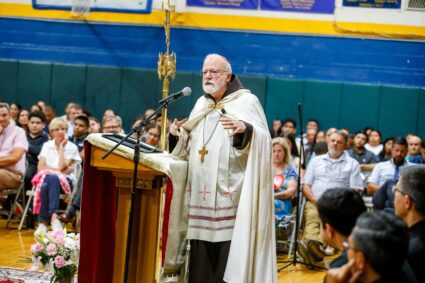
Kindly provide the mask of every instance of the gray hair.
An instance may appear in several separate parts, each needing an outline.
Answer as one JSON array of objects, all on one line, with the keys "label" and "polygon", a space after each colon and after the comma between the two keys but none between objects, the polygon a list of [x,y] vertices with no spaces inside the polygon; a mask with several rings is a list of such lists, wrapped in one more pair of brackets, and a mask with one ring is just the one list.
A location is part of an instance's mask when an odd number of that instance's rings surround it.
[{"label": "gray hair", "polygon": [[226,62],[225,67],[227,72],[232,73],[232,69],[231,65],[227,59],[227,58],[219,54],[216,53],[212,53],[207,55],[206,56],[204,60],[204,62],[210,57],[219,57],[225,61]]},{"label": "gray hair", "polygon": [[113,121],[117,121],[120,127],[122,127],[122,120],[120,116],[109,116],[105,117],[102,121],[102,128],[106,122]]},{"label": "gray hair", "polygon": [[8,103],[4,102],[0,102],[0,108],[6,108],[9,113],[10,111],[10,107]]}]

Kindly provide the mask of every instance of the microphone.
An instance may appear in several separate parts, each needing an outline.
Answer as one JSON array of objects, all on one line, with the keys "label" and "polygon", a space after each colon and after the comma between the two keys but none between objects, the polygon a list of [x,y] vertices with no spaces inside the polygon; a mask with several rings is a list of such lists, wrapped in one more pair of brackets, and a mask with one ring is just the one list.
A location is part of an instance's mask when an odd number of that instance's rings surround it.
[{"label": "microphone", "polygon": [[221,113],[221,116],[225,116],[226,115],[226,111],[223,107],[221,110],[222,115]]},{"label": "microphone", "polygon": [[175,100],[176,100],[182,96],[188,96],[190,95],[192,91],[190,87],[185,87],[184,89],[176,93],[172,94],[167,97],[163,99],[158,102],[160,104],[167,104],[172,102]]}]

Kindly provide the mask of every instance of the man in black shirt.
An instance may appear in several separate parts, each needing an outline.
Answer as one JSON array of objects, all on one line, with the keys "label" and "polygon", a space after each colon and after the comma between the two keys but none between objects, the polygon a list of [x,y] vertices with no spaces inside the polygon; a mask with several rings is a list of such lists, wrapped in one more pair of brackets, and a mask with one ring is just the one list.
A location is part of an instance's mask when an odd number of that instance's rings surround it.
[{"label": "man in black shirt", "polygon": [[89,121],[87,117],[83,115],[79,115],[81,116],[76,117],[74,121],[74,132],[70,140],[73,144],[77,145],[81,157],[83,161],[84,160],[84,156],[83,145],[84,141],[88,135],[89,123]]},{"label": "man in black shirt", "polygon": [[408,260],[419,282],[425,282],[425,270],[423,267],[423,260],[425,257],[425,165],[421,164],[422,165],[414,165],[401,169],[399,181],[394,191],[394,200],[395,214],[401,218],[407,225],[409,229],[409,245]]},{"label": "man in black shirt", "polygon": [[369,177],[377,162],[379,162],[378,157],[370,151],[365,148],[365,144],[368,142],[366,134],[361,131],[359,131],[354,134],[354,143],[353,148],[347,151],[350,156],[359,162],[361,171],[365,178],[365,188],[366,186],[367,178]]},{"label": "man in black shirt", "polygon": [[31,181],[34,176],[37,172],[38,160],[38,156],[44,143],[48,140],[48,136],[43,130],[45,126],[45,117],[43,113],[39,111],[36,111],[29,114],[29,120],[27,138],[29,145],[28,151],[26,155],[27,163],[27,167],[24,180],[25,182],[25,190],[31,190],[32,186]]},{"label": "man in black shirt", "polygon": [[324,242],[338,250],[343,252],[330,264],[330,268],[339,267],[347,263],[347,256],[344,248],[343,243],[348,241],[348,237],[355,225],[357,219],[362,213],[366,211],[366,207],[362,198],[359,193],[351,189],[339,188],[334,188],[325,191],[316,203],[316,204],[323,229],[322,230],[322,237]]}]

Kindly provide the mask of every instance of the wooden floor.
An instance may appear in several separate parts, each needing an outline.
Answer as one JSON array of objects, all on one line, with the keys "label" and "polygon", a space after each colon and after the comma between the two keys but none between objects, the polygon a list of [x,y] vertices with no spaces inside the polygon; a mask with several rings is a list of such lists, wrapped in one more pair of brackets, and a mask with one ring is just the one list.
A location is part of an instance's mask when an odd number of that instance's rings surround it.
[{"label": "wooden floor", "polygon": [[[34,242],[33,236],[34,230],[27,230],[17,231],[17,229],[5,229],[6,221],[0,219],[0,266],[3,267],[27,268],[31,265],[21,259],[30,257],[30,247]],[[292,265],[278,273],[278,282],[283,283],[319,282],[323,282],[324,271],[312,271],[300,265],[294,266]],[[278,268],[284,265],[283,261],[286,260],[286,255],[278,257]]]}]

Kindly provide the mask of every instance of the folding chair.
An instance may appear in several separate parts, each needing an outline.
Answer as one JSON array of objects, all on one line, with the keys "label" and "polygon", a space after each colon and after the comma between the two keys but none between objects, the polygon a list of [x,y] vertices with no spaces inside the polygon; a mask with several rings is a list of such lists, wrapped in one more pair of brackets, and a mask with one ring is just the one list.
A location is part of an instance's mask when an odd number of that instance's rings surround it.
[{"label": "folding chair", "polygon": [[[76,163],[76,181],[73,185],[72,192],[68,195],[64,194],[60,194],[60,199],[65,200],[67,200],[67,207],[68,207],[72,204],[72,200],[76,192],[82,171],[82,167],[80,163]],[[35,186],[33,186],[31,190],[32,191],[27,191],[26,194],[28,198],[22,217],[18,228],[19,231],[22,230],[22,227],[25,220],[26,219],[30,204],[32,203],[35,192]]]},{"label": "folding chair", "polygon": [[[281,219],[277,220],[276,231],[276,244],[285,244],[289,246],[288,255],[288,260],[292,256],[295,240],[296,242],[296,221],[295,223],[297,217],[296,212],[296,205],[300,206],[299,207],[299,226],[297,227],[302,228],[303,214],[305,203],[306,202],[304,196],[300,193],[300,200],[297,201],[297,198],[294,198],[293,203],[293,209],[292,214]],[[287,233],[280,231],[280,229],[285,230],[291,229],[289,239]]]},{"label": "folding chair", "polygon": [[[6,228],[8,228],[13,216],[15,215],[19,217],[19,214],[23,213],[22,212],[22,208],[20,204],[18,202],[20,196],[21,196],[23,200],[23,205],[25,206],[24,182],[23,177],[22,176],[22,178],[21,183],[18,188],[15,188],[0,190],[0,194],[1,196],[5,196],[7,197],[5,205],[1,211],[0,209],[0,214],[3,215],[7,216]],[[12,195],[15,195],[14,200],[13,202],[8,203],[8,201]],[[10,208],[6,207],[10,204]]]}]

